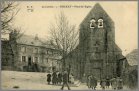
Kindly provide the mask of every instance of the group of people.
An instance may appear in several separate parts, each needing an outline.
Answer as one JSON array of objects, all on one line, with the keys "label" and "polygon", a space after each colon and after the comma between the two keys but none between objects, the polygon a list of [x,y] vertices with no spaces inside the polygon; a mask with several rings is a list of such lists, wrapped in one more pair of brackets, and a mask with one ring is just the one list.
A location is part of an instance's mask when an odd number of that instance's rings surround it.
[{"label": "group of people", "polygon": [[104,91],[107,87],[108,89],[110,85],[114,91],[115,90],[117,89],[118,90],[123,89],[123,80],[119,77],[116,78],[108,79],[109,78],[105,79],[102,79],[100,82],[101,87]]},{"label": "group of people", "polygon": [[123,79],[119,77],[111,79],[111,85],[114,90],[119,89],[117,90],[123,89]]},{"label": "group of people", "polygon": [[[73,74],[67,74],[69,73],[65,70],[66,71],[61,72],[63,73],[59,72],[53,72],[52,74],[50,73],[47,74],[47,81],[49,85],[52,81],[52,83],[53,85],[62,84],[61,90],[63,90],[64,86],[66,85],[68,89],[69,90],[70,90],[69,83],[72,84],[74,84],[74,78]],[[110,85],[111,86],[113,90],[118,90],[123,89],[123,80],[119,77],[115,78],[111,78],[113,79],[106,78],[106,79],[104,78],[100,80],[100,85],[102,89],[102,90],[109,89]],[[91,89],[96,90],[97,84],[98,86],[98,81],[96,77],[92,75],[89,75],[87,78],[87,85],[89,89]]]},{"label": "group of people", "polygon": [[[111,86],[113,90],[118,90],[123,89],[123,80],[119,77],[110,79],[109,78],[103,79],[100,80],[100,85],[102,89],[102,90],[109,89],[110,85]],[[87,78],[87,85],[89,89],[91,89],[95,90],[97,86],[98,81],[97,80],[95,76],[91,75],[90,74]]]},{"label": "group of people", "polygon": [[48,84],[52,83],[54,85],[63,83],[62,82],[62,73],[60,72],[53,72],[52,74],[50,73],[47,74],[47,80]]},{"label": "group of people", "polygon": [[97,85],[97,78],[96,80],[95,76],[91,75],[89,75],[87,79],[87,85],[90,90],[90,88],[94,90],[95,90]]},{"label": "group of people", "polygon": [[69,74],[65,69],[62,73],[60,72],[53,72],[52,74],[50,73],[47,74],[47,80],[48,84],[52,83],[54,85],[60,84],[61,85],[62,83],[62,87],[61,89],[62,91],[65,85],[66,85],[68,89],[69,90],[70,90],[69,83],[72,84],[74,84],[74,78],[73,74]]}]

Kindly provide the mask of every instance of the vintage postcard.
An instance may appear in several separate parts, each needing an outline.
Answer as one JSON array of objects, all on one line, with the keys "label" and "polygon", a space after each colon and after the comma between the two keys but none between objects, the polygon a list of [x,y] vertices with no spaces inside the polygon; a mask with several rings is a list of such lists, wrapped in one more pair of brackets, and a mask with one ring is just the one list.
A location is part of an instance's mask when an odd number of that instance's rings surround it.
[{"label": "vintage postcard", "polygon": [[1,89],[4,90],[134,90],[138,88],[138,8],[137,1],[80,1],[2,1],[1,4]]}]

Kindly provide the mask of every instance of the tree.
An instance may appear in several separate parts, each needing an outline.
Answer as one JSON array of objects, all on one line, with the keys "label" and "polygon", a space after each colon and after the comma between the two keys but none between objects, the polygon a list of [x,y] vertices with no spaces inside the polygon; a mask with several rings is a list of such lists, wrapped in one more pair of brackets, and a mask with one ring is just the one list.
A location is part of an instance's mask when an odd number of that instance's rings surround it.
[{"label": "tree", "polygon": [[21,9],[18,8],[19,4],[19,3],[12,1],[2,1],[1,4],[1,27],[2,25],[1,34],[5,35],[3,34],[10,34],[10,33],[14,35],[14,39],[17,39],[22,36],[24,32],[23,31],[21,32],[22,29],[18,27],[14,27],[12,26],[13,22],[13,21],[15,17],[19,11]]},{"label": "tree", "polygon": [[[21,32],[22,29],[18,27],[13,27],[13,22],[15,17],[19,11],[20,9],[18,7],[19,3],[11,1],[2,1],[1,4],[1,26],[2,26],[1,30],[1,34],[4,35],[11,35],[9,36],[10,38],[8,42],[9,42],[10,49],[12,50],[13,58],[14,63],[12,64],[15,69],[16,58],[17,52],[17,49],[18,51],[16,43],[16,39],[20,38],[23,34],[23,32]],[[5,40],[1,41],[4,43]]]},{"label": "tree", "polygon": [[68,54],[69,53],[75,48],[78,42],[78,31],[76,29],[76,25],[73,25],[69,23],[69,21],[63,12],[62,12],[55,18],[56,22],[57,23],[52,24],[50,27],[50,40],[52,41],[51,44],[57,49],[61,50],[63,52],[61,53],[62,59],[62,66],[64,70],[65,68],[65,58]]},{"label": "tree", "polygon": [[18,3],[9,1],[2,1],[1,4],[1,27],[2,25],[1,33],[4,34],[8,32],[8,33],[11,32],[12,28],[11,26],[12,22],[14,19],[14,18],[19,11],[18,7],[17,9]]}]

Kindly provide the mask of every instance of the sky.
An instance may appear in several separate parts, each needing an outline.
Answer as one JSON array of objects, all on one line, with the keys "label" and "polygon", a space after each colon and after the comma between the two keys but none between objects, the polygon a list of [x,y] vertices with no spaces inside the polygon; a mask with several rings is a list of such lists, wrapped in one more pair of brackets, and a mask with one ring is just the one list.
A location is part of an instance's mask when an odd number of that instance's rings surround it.
[{"label": "sky", "polygon": [[[61,1],[62,2],[55,1],[51,2],[47,1],[21,1],[23,2],[18,2],[19,4],[18,8],[20,8],[20,10],[18,14],[16,16],[14,20],[14,26],[16,27],[20,27],[25,33],[26,34],[35,36],[37,33],[39,37],[41,37],[47,39],[47,38],[49,34],[49,28],[52,23],[55,23],[55,17],[58,16],[61,11],[63,11],[68,18],[71,24],[75,24],[77,29],[79,28],[79,25],[93,7],[96,3],[99,3],[107,13],[113,20],[115,23],[115,40],[117,45],[122,49],[123,55],[125,55],[130,52],[134,49],[137,49],[138,41],[137,42],[138,36],[138,32],[137,28],[138,23],[137,14],[137,2],[133,1],[127,2],[128,1],[121,2],[115,1],[111,2],[109,1],[105,2],[87,1],[89,2],[78,1],[74,2],[70,1],[71,2]],[[32,12],[27,9],[31,9],[30,8],[32,7],[33,11]],[[64,6],[66,8],[60,8]],[[83,6],[82,8],[78,6]],[[70,7],[73,6],[75,7]]]}]

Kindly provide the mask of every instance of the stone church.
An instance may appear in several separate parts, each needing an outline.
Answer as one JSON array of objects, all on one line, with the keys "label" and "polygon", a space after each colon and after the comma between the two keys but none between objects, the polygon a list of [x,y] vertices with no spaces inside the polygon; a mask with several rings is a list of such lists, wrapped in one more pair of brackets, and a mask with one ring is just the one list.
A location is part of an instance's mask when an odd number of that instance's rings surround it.
[{"label": "stone church", "polygon": [[101,6],[97,3],[91,10],[81,23],[80,25],[79,34],[79,43],[77,47],[71,52],[70,52],[66,58],[66,67],[70,69],[70,73],[74,74],[75,78],[80,79],[82,79],[83,76],[93,75],[98,79],[106,78],[110,78],[118,76],[121,76],[126,63],[126,59],[122,54],[122,52],[120,48],[116,45],[115,40],[115,29],[114,22]]}]

